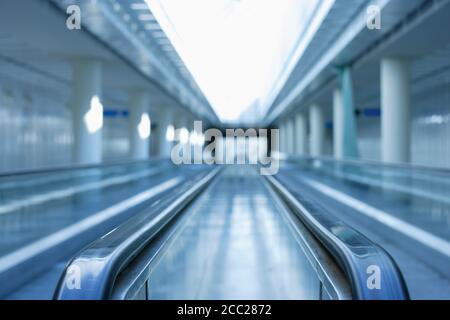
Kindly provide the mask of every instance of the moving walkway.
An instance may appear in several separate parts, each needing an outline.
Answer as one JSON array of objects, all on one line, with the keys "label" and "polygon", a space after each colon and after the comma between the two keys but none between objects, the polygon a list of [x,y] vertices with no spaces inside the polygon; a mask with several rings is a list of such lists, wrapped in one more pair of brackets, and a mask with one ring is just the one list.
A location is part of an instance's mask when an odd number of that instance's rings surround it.
[{"label": "moving walkway", "polygon": [[381,248],[356,231],[340,221],[330,212],[317,209],[315,204],[292,193],[275,178],[266,179],[258,175],[256,168],[248,166],[209,169],[207,174],[176,189],[93,243],[73,257],[59,281],[54,297],[58,299],[408,299],[408,292],[402,276],[391,257]]},{"label": "moving walkway", "polygon": [[391,166],[359,161],[338,161],[326,158],[291,158],[282,163],[278,175],[263,178],[255,166],[176,166],[165,160],[53,169],[5,174],[0,177],[0,263],[1,297],[9,299],[238,299],[395,299],[416,298],[450,298],[448,193],[449,173],[445,170],[405,166]]}]

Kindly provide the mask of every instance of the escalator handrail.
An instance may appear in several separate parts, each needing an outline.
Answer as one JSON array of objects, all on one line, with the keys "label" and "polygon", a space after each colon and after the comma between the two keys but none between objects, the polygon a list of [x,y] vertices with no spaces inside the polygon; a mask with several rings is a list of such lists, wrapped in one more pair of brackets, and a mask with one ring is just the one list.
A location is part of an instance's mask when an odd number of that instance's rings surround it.
[{"label": "escalator handrail", "polygon": [[91,244],[72,259],[66,267],[59,281],[53,299],[64,300],[102,300],[111,299],[115,281],[120,273],[146,245],[150,243],[166,225],[170,223],[185,206],[205,188],[220,171],[220,168],[215,168],[199,180],[188,183],[154,205]]},{"label": "escalator handrail", "polygon": [[43,167],[32,169],[15,170],[13,171],[0,172],[0,178],[6,178],[16,176],[47,174],[69,171],[75,171],[93,169],[100,169],[109,167],[142,164],[146,163],[150,164],[166,159],[161,157],[154,157],[144,160],[128,160],[130,159],[122,160],[108,161],[100,163],[94,164],[73,164],[57,166],[47,167]]},{"label": "escalator handrail", "polygon": [[[299,193],[284,186],[279,177],[266,176],[270,183],[305,225],[311,231],[333,256],[348,278],[352,291],[352,298],[360,300],[409,300],[409,294],[403,277],[396,263],[388,253],[363,235],[336,218],[333,214],[325,209],[317,203],[304,198]],[[376,287],[377,282],[371,282],[379,276],[380,288]]]},{"label": "escalator handrail", "polygon": [[416,171],[439,174],[450,174],[450,169],[445,167],[433,167],[429,166],[412,164],[408,163],[385,163],[380,161],[363,159],[357,158],[353,158],[337,159],[331,156],[290,156],[286,158],[288,161],[305,160],[309,160],[313,161],[316,160],[325,162],[329,162],[352,165],[361,166],[366,165],[368,166],[385,168],[406,170],[411,171]]}]

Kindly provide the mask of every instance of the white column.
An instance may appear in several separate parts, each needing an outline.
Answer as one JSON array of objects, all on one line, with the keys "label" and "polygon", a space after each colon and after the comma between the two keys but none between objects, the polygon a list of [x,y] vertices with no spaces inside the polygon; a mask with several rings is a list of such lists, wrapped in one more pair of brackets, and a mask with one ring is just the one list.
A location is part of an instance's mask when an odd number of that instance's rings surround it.
[{"label": "white column", "polygon": [[293,155],[295,152],[295,128],[294,119],[291,119],[287,120],[287,152],[288,154]]},{"label": "white column", "polygon": [[174,127],[173,111],[167,108],[161,111],[161,113],[159,117],[158,132],[159,154],[160,157],[164,157],[169,158],[171,153],[173,142],[167,140],[168,130],[170,126]]},{"label": "white column", "polygon": [[285,123],[283,122],[279,125],[280,135],[280,143],[279,150],[280,148],[280,153],[286,153],[286,132]]},{"label": "white column", "polygon": [[150,97],[148,93],[144,91],[137,91],[130,93],[129,99],[130,105],[129,122],[130,155],[132,159],[139,160],[149,159],[150,145],[151,124],[148,112],[148,108],[150,101]]},{"label": "white column", "polygon": [[310,144],[310,154],[313,156],[321,156],[323,153],[324,135],[325,133],[323,112],[321,107],[317,105],[312,105],[310,108],[310,114],[309,112],[310,120],[311,131]]},{"label": "white column", "polygon": [[337,159],[342,159],[344,151],[344,129],[343,131],[344,122],[343,103],[342,94],[340,89],[336,88],[333,93],[333,145],[334,157]]},{"label": "white column", "polygon": [[178,134],[178,136],[176,136],[176,141],[180,141],[181,137],[180,135],[181,133],[181,129],[183,129],[187,130],[187,126],[188,120],[187,115],[177,112],[176,116],[175,117],[175,129]]},{"label": "white column", "polygon": [[382,160],[385,162],[410,162],[410,94],[409,71],[408,63],[404,61],[392,59],[384,59],[381,63],[381,130]]},{"label": "white column", "polygon": [[304,113],[298,113],[295,118],[295,150],[297,155],[306,155],[307,153],[307,122],[306,117]]},{"label": "white column", "polygon": [[204,140],[203,131],[203,122],[200,120],[196,121],[194,117],[193,121],[194,125],[194,129],[193,129],[196,135],[196,141],[194,141],[193,150],[194,163],[197,164],[201,164],[203,159],[203,138]]},{"label": "white column", "polygon": [[184,125],[184,116],[178,111],[179,112],[175,112],[174,121],[173,125],[174,125],[175,130],[176,134],[176,138],[175,136],[176,141],[180,139],[179,134],[180,133],[179,129],[181,129]]},{"label": "white column", "polygon": [[100,61],[90,60],[81,60],[74,63],[73,68],[73,94],[72,98],[73,120],[74,140],[73,151],[75,163],[84,164],[93,164],[101,162],[102,158],[102,140],[103,114],[103,106],[101,102],[102,88],[102,67]]},{"label": "white column", "polygon": [[342,128],[343,134],[342,152],[344,158],[359,158],[359,153],[357,139],[357,129],[355,111],[355,104],[353,90],[352,69],[348,66],[338,68],[342,98],[342,105],[343,121]]},{"label": "white column", "polygon": [[189,144],[190,128],[190,123],[191,123],[189,115],[185,115],[182,120],[181,123],[181,128],[184,129],[185,138],[183,139],[186,139],[186,144]]}]

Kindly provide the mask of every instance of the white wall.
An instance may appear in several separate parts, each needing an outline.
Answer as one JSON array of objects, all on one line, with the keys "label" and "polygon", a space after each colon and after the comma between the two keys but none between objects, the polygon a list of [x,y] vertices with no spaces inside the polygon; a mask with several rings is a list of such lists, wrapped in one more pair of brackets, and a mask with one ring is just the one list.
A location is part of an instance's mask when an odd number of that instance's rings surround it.
[{"label": "white wall", "polygon": [[[45,80],[29,72],[22,71],[23,77],[12,77],[18,74],[16,69],[11,69],[5,62],[0,62],[0,172],[11,170],[16,170],[65,165],[72,163],[72,153],[73,137],[71,115],[71,111],[68,106],[70,91],[69,86]],[[129,145],[128,140],[128,117],[119,116],[114,118],[104,117],[103,138],[103,160],[107,161],[127,158]],[[104,103],[105,110],[115,108]],[[127,109],[125,104],[117,109],[121,110]],[[27,78],[31,81],[23,81]]]},{"label": "white wall", "polygon": [[117,116],[112,117],[104,116],[104,127],[102,132],[103,136],[102,148],[103,154],[103,158],[107,160],[120,160],[129,158],[129,154],[130,142],[128,138],[128,121],[129,117],[124,115],[120,111]]},{"label": "white wall", "polygon": [[[411,163],[419,165],[443,167],[450,168],[450,47],[449,49],[424,57],[412,63],[411,68],[412,95],[411,124]],[[381,159],[380,152],[380,118],[369,118],[359,117],[358,122],[358,142],[361,158],[377,160]],[[379,100],[375,98],[365,102],[357,101],[357,107],[379,107]]]},{"label": "white wall", "polygon": [[31,86],[0,74],[0,171],[58,165],[70,162],[72,153],[71,147],[73,138],[72,129],[72,124],[70,120],[70,111],[66,106],[66,97],[60,93],[35,86]]},{"label": "white wall", "polygon": [[364,117],[360,117],[357,122],[358,138],[358,146],[361,159],[380,161],[381,159],[381,150],[380,135],[381,137],[380,119],[379,117],[369,118]]}]

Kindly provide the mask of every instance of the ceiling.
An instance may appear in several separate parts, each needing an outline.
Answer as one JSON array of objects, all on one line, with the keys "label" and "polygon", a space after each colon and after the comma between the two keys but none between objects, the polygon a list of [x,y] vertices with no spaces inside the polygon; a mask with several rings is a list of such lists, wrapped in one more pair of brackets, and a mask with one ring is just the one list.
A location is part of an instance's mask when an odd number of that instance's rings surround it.
[{"label": "ceiling", "polygon": [[[54,6],[56,1],[39,0],[41,1],[17,0],[3,2],[0,14],[0,61],[2,65],[2,72],[28,82],[32,81],[31,74],[40,86],[56,87],[67,90],[71,86],[72,76],[72,62],[82,57],[94,58],[102,61],[105,66],[103,70],[103,89],[105,98],[118,103],[126,103],[128,90],[141,87],[151,93],[154,109],[175,108],[191,114],[195,117],[213,123],[218,120],[211,108],[194,84],[186,85],[190,75],[181,75],[181,66],[176,69],[180,74],[173,74],[173,69],[165,69],[165,79],[155,66],[165,63],[151,58],[150,53],[155,55],[153,47],[138,48],[123,42],[124,34],[118,31],[117,27],[111,27],[111,19],[100,6],[86,5],[92,1],[85,1],[82,11],[82,21],[86,24],[90,23],[105,32],[94,31],[83,25],[82,30],[67,30],[66,25],[67,14],[59,8],[70,3],[80,3],[84,1],[58,1],[58,6]],[[115,48],[119,46],[123,46],[122,53]],[[171,82],[167,74],[177,81]],[[106,5],[109,0],[104,0],[101,5]],[[158,113],[158,109],[151,112]]]},{"label": "ceiling", "polygon": [[[367,3],[363,1],[352,1],[352,6],[348,6],[349,1],[337,0],[333,6],[305,52],[298,62],[294,70],[278,96],[268,108],[265,120],[267,124],[272,123],[289,116],[290,112],[307,108],[311,102],[322,103],[327,106],[331,106],[332,89],[337,85],[337,79],[335,67],[341,65],[352,65],[355,90],[358,99],[365,96],[376,96],[379,84],[379,61],[384,56],[399,56],[412,59],[418,59],[425,54],[431,54],[439,48],[445,47],[449,40],[445,34],[448,29],[448,16],[450,8],[450,1],[446,0],[429,1],[425,0],[404,1],[400,0],[381,0],[377,2],[382,9],[382,29],[373,31],[366,28],[365,24]],[[433,37],[428,36],[433,33]]]}]

